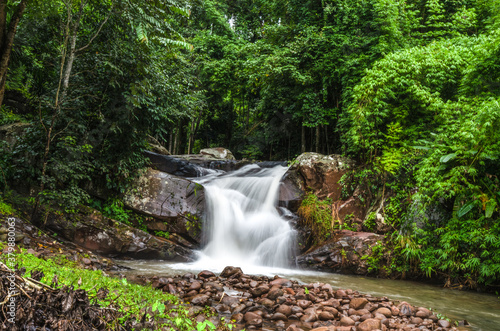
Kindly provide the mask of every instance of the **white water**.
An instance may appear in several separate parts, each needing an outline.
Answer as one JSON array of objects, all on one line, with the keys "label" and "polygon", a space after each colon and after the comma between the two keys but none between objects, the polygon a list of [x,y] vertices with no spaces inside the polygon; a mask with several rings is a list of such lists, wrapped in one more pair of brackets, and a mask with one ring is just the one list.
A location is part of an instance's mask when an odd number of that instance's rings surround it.
[{"label": "white water", "polygon": [[284,268],[289,266],[293,253],[293,245],[295,241],[296,232],[285,219],[281,218],[277,210],[280,180],[286,171],[286,167],[279,166],[272,168],[261,168],[257,165],[248,165],[234,172],[225,174],[213,174],[198,178],[197,182],[204,185],[207,209],[204,227],[205,237],[207,244],[203,250],[199,252],[199,260],[190,266],[196,268],[220,271],[228,265],[241,267],[245,272],[262,270],[261,266],[276,268]]}]

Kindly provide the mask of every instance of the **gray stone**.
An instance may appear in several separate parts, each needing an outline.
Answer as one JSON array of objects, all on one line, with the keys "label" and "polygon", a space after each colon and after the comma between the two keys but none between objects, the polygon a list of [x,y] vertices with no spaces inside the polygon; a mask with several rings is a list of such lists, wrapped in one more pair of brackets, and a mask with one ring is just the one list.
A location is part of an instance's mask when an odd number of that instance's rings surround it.
[{"label": "gray stone", "polygon": [[210,156],[218,159],[231,160],[235,160],[235,158],[231,151],[227,149],[221,147],[218,147],[214,148],[208,148],[200,150],[200,154]]},{"label": "gray stone", "polygon": [[186,238],[195,243],[199,243],[201,236],[201,218],[203,214],[205,205],[204,196],[204,190],[202,186],[189,180],[148,168],[145,173],[136,180],[130,189],[124,194],[123,201],[126,206],[140,213],[152,216],[156,219],[164,220],[167,232],[176,233]]}]

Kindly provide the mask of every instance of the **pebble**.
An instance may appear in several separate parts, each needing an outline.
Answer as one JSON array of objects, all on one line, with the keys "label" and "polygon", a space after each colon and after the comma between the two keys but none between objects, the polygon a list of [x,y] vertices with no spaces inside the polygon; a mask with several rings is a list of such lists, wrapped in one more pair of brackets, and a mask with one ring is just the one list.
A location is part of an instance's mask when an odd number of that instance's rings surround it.
[{"label": "pebble", "polygon": [[[230,317],[237,327],[233,330],[252,330],[301,331],[305,330],[322,331],[354,331],[387,330],[392,329],[413,331],[430,330],[454,330],[451,323],[444,319],[440,319],[429,310],[423,307],[415,307],[407,302],[395,303],[384,297],[380,298],[360,294],[354,290],[333,289],[330,284],[316,283],[301,285],[286,278],[244,275],[240,268],[226,267],[220,277],[206,270],[197,275],[187,274],[182,277],[167,278],[153,277],[149,280],[163,290],[181,296],[194,307],[203,310],[205,306],[210,306],[219,313]],[[237,290],[228,296],[228,290]]]}]

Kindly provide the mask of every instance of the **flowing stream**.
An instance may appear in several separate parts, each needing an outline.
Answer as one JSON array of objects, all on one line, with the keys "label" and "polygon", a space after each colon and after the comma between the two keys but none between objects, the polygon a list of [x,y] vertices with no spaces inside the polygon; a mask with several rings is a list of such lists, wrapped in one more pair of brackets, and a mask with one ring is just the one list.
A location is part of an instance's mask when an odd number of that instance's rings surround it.
[{"label": "flowing stream", "polygon": [[394,300],[407,301],[414,305],[430,308],[455,320],[466,320],[472,325],[472,329],[484,331],[500,330],[500,300],[493,295],[456,291],[419,283],[315,272],[293,268],[294,246],[296,232],[277,210],[280,181],[287,168],[280,166],[272,168],[262,168],[257,165],[250,165],[230,173],[214,173],[195,179],[199,183],[204,185],[207,202],[207,214],[204,226],[205,236],[205,248],[198,252],[199,258],[195,263],[176,264],[163,261],[118,261],[123,265],[133,269],[127,272],[148,275],[171,275],[208,270],[220,273],[225,266],[239,266],[246,274],[258,274],[270,276],[278,275],[304,283],[320,282],[329,283],[335,288],[352,289],[378,296],[386,296]]}]

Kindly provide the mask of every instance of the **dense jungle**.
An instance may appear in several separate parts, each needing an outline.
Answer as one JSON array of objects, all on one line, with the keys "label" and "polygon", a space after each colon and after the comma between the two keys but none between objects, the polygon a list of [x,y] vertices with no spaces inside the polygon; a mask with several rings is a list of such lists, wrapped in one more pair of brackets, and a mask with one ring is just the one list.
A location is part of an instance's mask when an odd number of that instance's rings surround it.
[{"label": "dense jungle", "polygon": [[[187,172],[186,163],[207,166],[199,158],[211,150],[211,167],[232,171],[253,164],[265,168],[280,164],[297,197],[277,199],[295,215],[291,223],[297,230],[297,263],[303,268],[393,279],[410,279],[456,289],[486,292],[498,296],[500,275],[500,1],[496,0],[237,0],[0,0],[0,186],[1,289],[7,288],[8,221],[14,217],[21,237],[16,239],[18,288],[24,288],[18,300],[34,297],[43,305],[56,307],[45,322],[28,311],[17,314],[19,331],[34,326],[65,330],[78,325],[84,329],[183,329],[262,329],[262,320],[274,320],[272,330],[329,328],[317,321],[339,320],[331,325],[359,330],[403,329],[403,325],[451,328],[441,316],[410,305],[367,299],[357,292],[275,280],[225,268],[219,277],[207,270],[182,278],[108,278],[105,274],[122,272],[114,251],[95,249],[76,240],[80,222],[95,230],[99,217],[106,219],[109,235],[122,239],[127,230],[159,254],[153,257],[170,260],[188,256],[207,243],[203,228],[204,213],[195,208],[163,214],[168,193],[192,205],[190,196],[208,192]],[[214,294],[213,300],[231,307],[225,321],[220,322],[220,310],[207,298],[193,302],[208,282],[231,284],[233,278],[263,306],[281,305],[259,315],[222,301],[225,294]],[[290,323],[296,312],[278,299],[287,295],[314,303],[338,299],[340,304],[308,314],[305,302],[294,329]],[[342,266],[330,254],[347,236],[367,244],[348,268],[351,253],[337,247]],[[156,177],[179,183],[176,189],[151,185]],[[349,309],[362,310],[369,300],[368,319],[353,318]],[[133,194],[158,197],[154,209]],[[375,310],[384,308],[378,324],[359,326],[377,318]],[[407,316],[408,320],[389,321],[392,316]],[[0,298],[5,303],[12,296],[2,292]],[[4,314],[2,328],[10,329]],[[61,323],[61,313],[72,317]],[[151,301],[135,301],[139,295]],[[305,322],[301,316],[317,316]],[[374,234],[367,242],[363,234]]]}]

